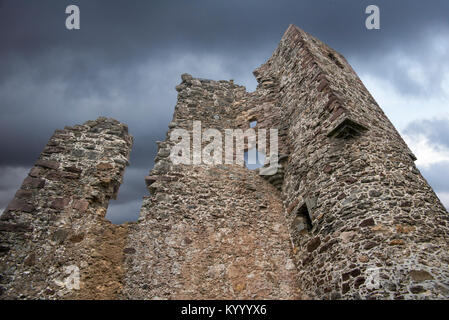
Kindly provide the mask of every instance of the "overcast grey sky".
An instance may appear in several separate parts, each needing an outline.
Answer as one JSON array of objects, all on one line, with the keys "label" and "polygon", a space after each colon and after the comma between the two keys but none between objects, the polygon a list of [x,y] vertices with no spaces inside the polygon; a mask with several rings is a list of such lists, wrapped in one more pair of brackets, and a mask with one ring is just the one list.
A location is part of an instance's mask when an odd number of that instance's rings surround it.
[{"label": "overcast grey sky", "polygon": [[[7,205],[55,129],[103,116],[113,117],[127,124],[136,140],[131,156],[131,166],[127,169],[118,200],[111,203],[107,216],[115,223],[137,218],[142,197],[147,193],[143,178],[151,168],[156,151],[155,141],[163,140],[176,103],[175,87],[180,81],[180,74],[187,72],[197,77],[217,79],[233,79],[251,91],[257,84],[251,72],[269,58],[289,24],[293,23],[327,43],[346,57],[419,158],[417,164],[445,204],[449,205],[449,0],[418,1],[414,0],[313,0],[238,0],[182,0],[176,1],[120,0],[0,0],[0,210]],[[65,27],[65,7],[71,4],[79,5],[81,13],[81,30],[68,31]],[[365,27],[365,8],[371,4],[379,5],[381,12],[381,29],[368,31]]]}]

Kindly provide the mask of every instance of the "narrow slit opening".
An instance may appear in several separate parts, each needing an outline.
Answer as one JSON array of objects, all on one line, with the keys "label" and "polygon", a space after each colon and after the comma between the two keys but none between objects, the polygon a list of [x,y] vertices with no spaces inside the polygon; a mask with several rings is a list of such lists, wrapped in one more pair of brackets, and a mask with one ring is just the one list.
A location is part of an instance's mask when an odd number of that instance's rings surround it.
[{"label": "narrow slit opening", "polygon": [[344,66],[343,65],[333,53],[329,52],[328,55],[329,59],[335,63],[339,68],[344,69]]},{"label": "narrow slit opening", "polygon": [[308,231],[312,230],[312,222],[307,205],[305,202],[299,209],[297,214],[302,218],[305,224],[306,230]]}]

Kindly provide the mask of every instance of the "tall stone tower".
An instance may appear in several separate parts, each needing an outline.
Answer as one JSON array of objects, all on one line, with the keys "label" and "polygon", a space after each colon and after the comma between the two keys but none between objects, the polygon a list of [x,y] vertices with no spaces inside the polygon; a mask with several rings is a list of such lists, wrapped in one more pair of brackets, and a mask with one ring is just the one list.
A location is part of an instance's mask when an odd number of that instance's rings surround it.
[{"label": "tall stone tower", "polygon": [[304,296],[309,298],[382,299],[449,298],[448,213],[414,164],[415,157],[345,59],[335,51],[295,26],[289,26],[272,58],[255,72],[261,93],[264,83],[273,83],[280,112],[276,114],[287,127],[288,158],[282,188],[282,197],[294,247],[294,257],[297,268],[298,284]]},{"label": "tall stone tower", "polygon": [[[108,200],[117,192],[132,140],[122,124],[104,118],[56,133],[1,219],[1,284],[4,298],[42,298],[214,299],[449,299],[449,215],[415,165],[415,157],[345,59],[323,43],[293,25],[288,28],[271,58],[254,72],[259,84],[255,92],[250,93],[232,81],[198,80],[185,73],[178,88],[178,100],[166,140],[158,143],[159,148],[154,167],[145,179],[150,193],[143,201],[139,221],[128,225],[112,226],[103,219]],[[191,132],[213,128],[223,133],[227,129],[249,129],[252,122],[257,122],[255,129],[278,129],[279,167],[274,175],[259,175],[266,170],[252,171],[238,164],[207,165],[203,163],[176,165],[170,161],[170,154],[177,141],[170,138],[177,128]],[[77,265],[81,276],[80,288],[72,291],[63,286],[63,266]]]}]

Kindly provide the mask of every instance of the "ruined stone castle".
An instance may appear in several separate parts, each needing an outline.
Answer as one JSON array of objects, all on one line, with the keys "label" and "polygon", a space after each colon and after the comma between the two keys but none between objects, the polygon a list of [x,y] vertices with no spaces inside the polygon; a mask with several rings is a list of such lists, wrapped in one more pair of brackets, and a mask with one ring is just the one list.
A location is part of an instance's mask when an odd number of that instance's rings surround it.
[{"label": "ruined stone castle", "polygon": [[[178,100],[166,140],[159,143],[154,167],[145,179],[150,193],[144,198],[138,222],[115,226],[105,219],[109,199],[116,197],[128,160],[133,140],[124,124],[104,118],[56,131],[0,219],[0,298],[7,299],[443,299],[449,298],[449,215],[414,163],[415,157],[343,56],[292,24],[288,29],[271,58],[254,72],[259,87],[251,93],[233,82],[196,79],[185,73],[178,87]],[[279,132],[279,167],[275,175],[261,176],[259,171],[236,165],[173,165],[169,156],[174,142],[169,139],[169,133],[178,128],[192,130],[192,120],[201,121],[205,128],[249,128],[251,122],[257,121],[256,128],[277,128]],[[74,269],[79,271],[79,287],[67,286],[67,278]]]}]

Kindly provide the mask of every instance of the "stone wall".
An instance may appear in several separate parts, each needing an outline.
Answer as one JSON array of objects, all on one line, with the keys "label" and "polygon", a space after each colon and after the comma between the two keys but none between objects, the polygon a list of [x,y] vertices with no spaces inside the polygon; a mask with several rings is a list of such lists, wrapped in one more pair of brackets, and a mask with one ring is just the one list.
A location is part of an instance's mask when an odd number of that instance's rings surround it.
[{"label": "stone wall", "polygon": [[[114,120],[99,118],[98,120],[56,131],[50,140],[0,219],[0,286],[2,299],[72,299],[99,299],[114,298],[121,289],[123,250],[124,242],[127,232],[127,226],[114,226],[104,218],[110,199],[116,196],[128,160],[133,138],[128,134],[127,127]],[[75,275],[74,268],[78,268],[81,282],[79,290],[71,290],[66,284],[68,277]]]},{"label": "stone wall", "polygon": [[151,299],[293,299],[299,297],[295,279],[295,268],[291,254],[291,244],[280,193],[256,173],[238,165],[173,165],[169,158],[171,147],[174,143],[168,138],[174,129],[184,128],[192,132],[192,120],[201,120],[203,131],[209,128],[221,130],[229,128],[249,128],[249,122],[238,119],[247,107],[248,95],[243,87],[235,85],[231,82],[195,79],[186,74],[178,88],[178,101],[166,140],[158,143],[159,149],[154,168],[146,179],[151,196],[145,198],[138,223],[131,228],[128,238],[124,298]]}]

